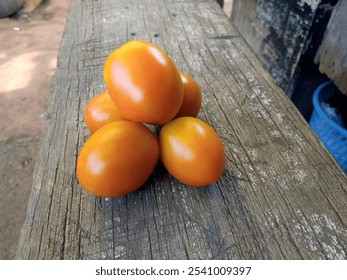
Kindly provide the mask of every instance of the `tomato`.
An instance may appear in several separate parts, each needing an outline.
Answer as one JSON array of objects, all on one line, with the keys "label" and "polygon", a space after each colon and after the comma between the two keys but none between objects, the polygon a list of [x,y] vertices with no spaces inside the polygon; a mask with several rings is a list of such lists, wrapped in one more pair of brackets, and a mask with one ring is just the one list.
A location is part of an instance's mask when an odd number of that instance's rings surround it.
[{"label": "tomato", "polygon": [[89,101],[85,109],[84,114],[84,119],[87,126],[90,132],[93,133],[101,127],[111,122],[119,120],[125,119],[121,114],[113,101],[109,95],[107,91],[97,95]]},{"label": "tomato", "polygon": [[103,197],[118,197],[133,192],[139,188],[147,181],[154,169],[159,158],[159,145],[158,140],[147,127],[142,124],[125,120],[121,120],[106,125],[96,131],[86,142],[82,148],[77,161],[77,177],[81,186],[92,194]]},{"label": "tomato", "polygon": [[182,117],[173,120],[162,127],[159,135],[160,153],[161,160],[170,174],[183,183],[192,186],[203,186],[211,184],[217,181],[223,172],[225,163],[225,155],[223,145],[219,137],[212,127],[200,120],[192,117]]},{"label": "tomato", "polygon": [[111,53],[107,58],[104,65],[104,80],[111,97],[114,101],[122,114],[125,118],[133,121],[160,125],[164,124],[174,118],[182,104],[183,96],[183,85],[177,68],[165,52],[156,45],[143,41],[135,40],[125,44]]},{"label": "tomato", "polygon": [[176,116],[176,117],[180,117],[187,116],[196,117],[198,114],[200,110],[202,101],[202,97],[200,89],[198,85],[193,78],[192,79],[189,75],[182,73],[180,73],[183,85],[184,93],[183,101],[179,111]]}]

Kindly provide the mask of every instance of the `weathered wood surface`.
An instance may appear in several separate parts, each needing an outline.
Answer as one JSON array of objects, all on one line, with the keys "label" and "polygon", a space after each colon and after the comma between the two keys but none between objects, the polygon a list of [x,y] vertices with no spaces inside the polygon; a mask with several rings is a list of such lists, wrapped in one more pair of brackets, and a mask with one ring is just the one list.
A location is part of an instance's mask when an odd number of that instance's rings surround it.
[{"label": "weathered wood surface", "polygon": [[334,11],[331,17],[321,45],[316,56],[316,62],[319,63],[319,70],[328,76],[333,81],[342,93],[347,94],[347,15],[347,1],[340,0],[334,9]]},{"label": "weathered wood surface", "polygon": [[[347,178],[291,103],[264,69],[215,1],[104,0],[94,1],[73,0],[58,57],[58,67],[52,87],[52,95],[47,114],[47,129],[38,155],[27,216],[21,232],[17,253],[17,259],[347,259]],[[113,49],[134,38],[147,40],[157,44],[167,51],[180,70],[193,76],[200,85],[203,93],[203,108],[199,117],[213,126],[221,137],[225,147],[227,158],[226,169],[220,181],[213,185],[201,188],[186,187],[174,179],[159,165],[146,185],[133,194],[114,199],[96,198],[81,189],[75,175],[76,157],[89,136],[83,117],[84,107],[91,98],[105,89],[102,71],[104,59]]]},{"label": "weathered wood surface", "polygon": [[[336,3],[336,0],[294,0],[290,1],[284,0],[234,0],[232,20],[234,24],[257,55],[260,60],[273,76],[278,84],[290,98],[297,95],[300,97],[305,94],[310,96],[303,101],[310,102],[312,96],[309,92],[313,92],[316,87],[322,82],[317,75],[309,76],[315,73],[317,67],[313,62],[315,54],[320,44],[333,7]],[[308,82],[312,78],[318,81],[311,86]],[[305,88],[309,88],[308,93]]]}]

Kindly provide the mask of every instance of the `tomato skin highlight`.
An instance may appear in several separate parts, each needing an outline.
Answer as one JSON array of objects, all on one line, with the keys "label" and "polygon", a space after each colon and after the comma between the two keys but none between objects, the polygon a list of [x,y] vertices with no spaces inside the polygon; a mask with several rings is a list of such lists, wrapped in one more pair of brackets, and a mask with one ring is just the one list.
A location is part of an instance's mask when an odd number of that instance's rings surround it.
[{"label": "tomato skin highlight", "polygon": [[219,179],[223,172],[225,164],[225,155],[223,145],[219,137],[212,127],[200,120],[192,117],[182,117],[174,120],[163,126],[159,134],[160,154],[161,160],[168,171],[171,175],[181,182],[191,186],[205,186],[214,183]]},{"label": "tomato skin highlight", "polygon": [[196,117],[198,114],[200,110],[202,102],[202,96],[201,91],[198,85],[193,78],[192,78],[188,75],[184,73],[180,73],[183,85],[184,93],[183,101],[181,106],[175,118],[187,116]]},{"label": "tomato skin highlight", "polygon": [[84,119],[88,129],[92,133],[93,133],[100,128],[105,125],[112,122],[125,119],[121,114],[107,91],[104,92],[97,95],[89,101],[85,109],[84,114]]},{"label": "tomato skin highlight", "polygon": [[145,41],[136,40],[128,42],[111,53],[107,58],[104,65],[104,80],[111,97],[114,101],[124,117],[133,121],[160,125],[164,124],[174,118],[181,106],[183,99],[183,85],[177,68],[165,52],[157,46]]},{"label": "tomato skin highlight", "polygon": [[159,145],[158,140],[149,129],[142,124],[125,120],[121,120],[106,125],[98,130],[87,140],[82,149],[77,160],[77,177],[81,186],[89,192],[97,196],[106,197],[118,197],[135,191],[141,187],[148,179],[153,171],[159,158]]}]

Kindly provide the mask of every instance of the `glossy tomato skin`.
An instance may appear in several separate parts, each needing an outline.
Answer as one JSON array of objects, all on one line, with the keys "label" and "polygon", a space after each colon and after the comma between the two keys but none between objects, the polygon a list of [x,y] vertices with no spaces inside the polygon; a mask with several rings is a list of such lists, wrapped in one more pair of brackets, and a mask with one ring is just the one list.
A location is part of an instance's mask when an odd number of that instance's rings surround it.
[{"label": "glossy tomato skin", "polygon": [[183,183],[192,186],[203,186],[211,184],[217,181],[222,174],[225,164],[225,155],[223,145],[219,137],[212,127],[200,120],[192,117],[182,117],[173,120],[162,127],[159,135],[160,151],[161,160],[170,174]]},{"label": "glossy tomato skin", "polygon": [[194,79],[187,74],[183,73],[180,73],[183,85],[184,93],[183,101],[181,106],[175,118],[187,116],[196,117],[198,114],[200,110],[202,101],[202,95],[199,86]]},{"label": "glossy tomato skin", "polygon": [[159,157],[159,147],[158,140],[147,127],[142,124],[125,120],[110,123],[104,126],[95,132],[85,143],[79,155],[77,162],[77,177],[81,186],[89,192],[97,196],[106,197],[118,197],[135,191],[143,185],[147,181],[154,169]]},{"label": "glossy tomato skin", "polygon": [[120,111],[125,118],[138,122],[160,125],[164,124],[174,118],[182,104],[183,96],[183,85],[177,68],[165,52],[156,45],[143,41],[135,40],[125,44],[111,53],[106,60],[104,66],[104,75],[105,83],[111,97],[115,102]]},{"label": "glossy tomato skin", "polygon": [[90,132],[93,133],[100,128],[105,125],[112,122],[125,119],[121,114],[119,110],[111,98],[107,91],[97,95],[90,100],[85,109],[84,114],[84,119],[87,126]]}]

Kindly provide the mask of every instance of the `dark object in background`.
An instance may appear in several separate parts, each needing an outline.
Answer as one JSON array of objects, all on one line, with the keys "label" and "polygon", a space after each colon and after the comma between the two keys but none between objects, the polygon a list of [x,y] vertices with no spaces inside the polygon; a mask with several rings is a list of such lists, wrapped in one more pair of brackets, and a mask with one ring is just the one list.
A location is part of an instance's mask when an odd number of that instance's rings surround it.
[{"label": "dark object in background", "polygon": [[217,0],[218,3],[222,8],[224,4],[224,0]]},{"label": "dark object in background", "polygon": [[24,0],[0,0],[0,18],[8,17],[9,16],[15,13],[20,9],[22,8],[24,4]]},{"label": "dark object in background", "polygon": [[331,108],[335,108],[340,116],[342,120],[344,128],[347,128],[347,95],[342,94],[337,88],[333,95],[329,98],[327,99],[326,104],[328,104]]},{"label": "dark object in background", "polygon": [[233,9],[232,20],[235,26],[245,38],[265,67],[272,75],[278,84],[292,101],[307,120],[309,119],[313,110],[312,99],[314,90],[322,83],[329,79],[319,72],[318,65],[314,63],[314,58],[318,48],[322,41],[328,23],[337,0],[320,0],[310,1],[294,0],[290,1],[286,0],[233,0]]}]

